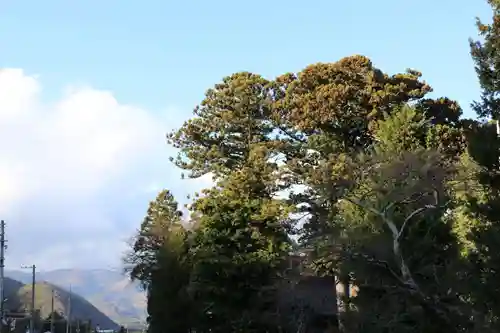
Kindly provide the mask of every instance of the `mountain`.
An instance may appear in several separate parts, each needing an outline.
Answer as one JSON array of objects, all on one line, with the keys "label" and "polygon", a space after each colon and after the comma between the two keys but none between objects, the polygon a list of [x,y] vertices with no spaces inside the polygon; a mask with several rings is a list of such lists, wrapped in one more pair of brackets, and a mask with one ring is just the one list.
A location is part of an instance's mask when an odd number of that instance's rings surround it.
[{"label": "mountain", "polygon": [[4,294],[6,301],[5,300],[5,305],[6,309],[10,309],[13,310],[17,309],[21,307],[21,303],[19,298],[18,297],[18,292],[24,285],[24,284],[16,280],[6,277],[4,279]]},{"label": "mountain", "polygon": [[[66,315],[68,311],[70,293],[64,289],[47,282],[40,282],[35,284],[35,308],[39,310],[42,318],[50,317],[52,305],[52,290],[54,290],[54,311]],[[102,328],[111,329],[118,329],[119,325],[103,313],[83,297],[75,293],[71,293],[71,317],[86,320],[91,320],[93,325],[98,325]],[[31,285],[25,285],[16,292],[21,305],[21,310],[29,311],[31,303]]]},{"label": "mountain", "polygon": [[[62,269],[58,270],[37,272],[36,277],[37,281],[46,281],[67,290],[71,287],[72,291],[83,297],[103,313],[117,323],[131,327],[143,327],[146,316],[146,298],[144,293],[139,288],[137,283],[131,283],[128,278],[120,272],[115,270],[95,269],[90,270],[78,269]],[[24,271],[7,271],[5,275],[25,283],[30,283],[32,275]]]},{"label": "mountain", "polygon": [[[66,315],[68,312],[69,298],[70,294],[67,290],[46,282],[39,282],[35,284],[35,307],[39,312],[41,318],[45,318],[49,317],[52,310],[52,291],[54,291],[54,311]],[[22,312],[29,312],[31,308],[31,301],[32,289],[31,284],[23,284],[22,282],[6,277],[4,281],[4,291],[6,300],[5,304],[6,310],[17,313]],[[71,293],[71,309],[72,317],[86,321],[90,319],[93,325],[98,325],[103,328],[116,329],[120,326],[99,310],[88,301],[81,296],[75,293]]]}]

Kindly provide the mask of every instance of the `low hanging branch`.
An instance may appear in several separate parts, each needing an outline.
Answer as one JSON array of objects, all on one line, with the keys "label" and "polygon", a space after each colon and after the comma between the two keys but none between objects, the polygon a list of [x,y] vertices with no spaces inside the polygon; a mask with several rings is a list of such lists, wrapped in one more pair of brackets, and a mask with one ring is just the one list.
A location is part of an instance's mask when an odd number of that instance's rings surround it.
[{"label": "low hanging branch", "polygon": [[412,289],[419,290],[417,283],[414,280],[402,253],[400,243],[403,233],[409,221],[418,215],[423,213],[428,210],[438,208],[437,205],[427,205],[411,212],[405,219],[402,225],[399,229],[392,219],[388,217],[385,211],[380,211],[371,207],[369,207],[354,199],[346,198],[343,199],[380,217],[384,223],[390,230],[393,238],[393,253],[398,260],[400,265],[400,270],[404,283],[411,287]]},{"label": "low hanging branch", "polygon": [[[392,250],[399,263],[400,276],[394,271],[390,269],[389,265],[386,261],[384,267],[388,268],[391,273],[402,286],[412,295],[416,297],[422,307],[433,313],[435,317],[452,326],[452,324],[447,314],[447,312],[440,308],[433,299],[425,294],[414,279],[403,254],[401,248],[402,237],[410,221],[430,210],[434,210],[439,208],[443,208],[447,205],[439,205],[439,192],[435,189],[430,192],[421,193],[415,198],[407,198],[398,202],[394,202],[379,210],[364,204],[360,201],[353,198],[345,197],[342,199],[374,214],[379,217],[391,232],[393,240],[393,246]],[[399,229],[397,225],[388,215],[389,208],[397,204],[408,204],[417,202],[421,198],[428,195],[433,195],[435,202],[431,204],[427,204],[412,211],[406,216]]]},{"label": "low hanging branch", "polygon": [[[455,332],[458,326],[467,325],[471,316],[464,314],[460,307],[454,306],[433,294],[426,292],[428,284],[419,279],[419,273],[411,266],[410,256],[403,251],[408,243],[403,243],[413,225],[421,225],[429,213],[444,210],[452,201],[459,200],[461,193],[467,194],[470,190],[470,186],[476,186],[477,168],[470,167],[470,162],[466,157],[456,161],[447,160],[438,151],[424,150],[396,152],[382,150],[352,158],[336,158],[331,167],[326,173],[331,185],[331,192],[334,193],[333,202],[346,202],[374,215],[390,232],[392,243],[389,256],[395,259],[396,265],[391,265],[389,261],[369,255],[362,249],[347,252],[350,257],[355,257],[383,269],[393,277],[396,282],[396,286],[391,286],[419,305],[429,318],[448,332]],[[345,217],[347,221],[358,218],[357,214],[351,215],[348,207]],[[455,322],[459,318],[465,322],[459,325]]]}]

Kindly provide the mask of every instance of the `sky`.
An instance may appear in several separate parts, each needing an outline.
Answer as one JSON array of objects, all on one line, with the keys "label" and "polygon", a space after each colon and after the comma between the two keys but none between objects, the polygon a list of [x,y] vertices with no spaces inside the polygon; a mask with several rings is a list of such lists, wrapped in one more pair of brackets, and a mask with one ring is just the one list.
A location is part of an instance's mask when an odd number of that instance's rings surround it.
[{"label": "sky", "polygon": [[202,100],[205,91],[227,75],[239,71],[251,71],[270,78],[285,72],[297,72],[311,63],[336,61],[345,56],[360,54],[370,57],[376,66],[388,73],[402,72],[407,68],[419,69],[434,89],[434,96],[446,96],[458,101],[470,117],[469,105],[480,94],[468,47],[468,37],[476,37],[475,16],[489,20],[491,13],[484,0],[354,1],[311,0],[246,1],[92,0],[0,0],[0,219],[6,220],[7,245],[6,266],[12,269],[35,263],[40,270],[63,268],[119,268],[128,240],[139,226],[149,203],[161,188],[170,188],[182,202],[186,195],[209,184],[209,179],[180,180],[180,172],[167,161],[176,152],[166,145],[165,134],[190,117],[194,106]]}]

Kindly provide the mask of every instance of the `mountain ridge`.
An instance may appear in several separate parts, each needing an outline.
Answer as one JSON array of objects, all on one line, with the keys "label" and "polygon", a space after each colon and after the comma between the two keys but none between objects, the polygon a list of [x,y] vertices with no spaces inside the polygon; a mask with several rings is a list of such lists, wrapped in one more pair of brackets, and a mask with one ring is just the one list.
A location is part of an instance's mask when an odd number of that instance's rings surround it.
[{"label": "mountain ridge", "polygon": [[[45,281],[63,289],[73,292],[83,297],[95,307],[115,322],[130,327],[144,327],[146,318],[146,297],[144,292],[140,288],[139,284],[131,281],[122,271],[114,269],[63,269],[40,271],[36,271],[36,281]],[[5,275],[26,284],[31,284],[32,275],[27,271],[15,270],[7,270]]]},{"label": "mountain ridge", "polygon": [[[85,321],[90,321],[93,326],[98,325],[105,328],[112,329],[118,329],[119,325],[82,296],[76,293],[70,293],[66,290],[48,282],[43,281],[35,283],[35,308],[38,314],[38,318],[45,319],[49,317],[53,311],[61,315],[64,319],[69,314],[69,306],[71,306],[71,318]],[[5,276],[4,282],[5,306],[6,313],[17,314],[30,313],[32,302],[32,284],[22,284],[24,283]],[[27,321],[23,324],[27,325]],[[71,305],[69,302],[71,298]]]}]

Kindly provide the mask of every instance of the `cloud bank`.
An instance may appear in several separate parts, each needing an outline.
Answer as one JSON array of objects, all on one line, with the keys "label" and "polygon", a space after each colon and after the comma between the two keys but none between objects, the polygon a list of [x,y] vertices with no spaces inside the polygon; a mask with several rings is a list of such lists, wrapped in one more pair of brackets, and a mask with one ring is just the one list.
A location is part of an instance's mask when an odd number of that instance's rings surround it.
[{"label": "cloud bank", "polygon": [[165,134],[175,125],[179,125],[187,115],[171,110],[160,114],[129,105],[120,104],[111,92],[98,90],[88,87],[72,87],[63,92],[59,100],[53,103],[44,102],[41,84],[37,77],[28,75],[20,69],[0,69],[0,219],[6,220],[8,245],[6,264],[8,268],[16,269],[22,264],[35,264],[41,269],[67,268],[72,267],[87,268],[120,267],[120,258],[126,247],[125,241],[138,226],[146,210],[148,201],[154,198],[157,191],[164,187],[172,189],[179,197],[205,186],[204,180],[180,181],[180,173],[167,160],[174,152],[166,145]]}]

